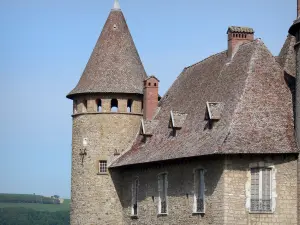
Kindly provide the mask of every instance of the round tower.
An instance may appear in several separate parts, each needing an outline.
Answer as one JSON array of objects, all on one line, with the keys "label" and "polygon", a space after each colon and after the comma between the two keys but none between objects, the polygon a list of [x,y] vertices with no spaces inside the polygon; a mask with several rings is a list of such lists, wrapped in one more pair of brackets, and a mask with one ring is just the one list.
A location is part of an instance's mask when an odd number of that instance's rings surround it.
[{"label": "round tower", "polygon": [[295,97],[295,130],[296,140],[299,148],[300,144],[300,79],[299,81],[300,73],[300,16],[299,18],[300,12],[300,0],[298,0],[297,3],[297,18],[289,30],[289,33],[294,36],[295,36],[296,40],[295,48],[296,56],[296,78]]},{"label": "round tower", "polygon": [[117,1],[115,1],[114,6],[110,13],[85,69],[76,87],[66,96],[73,101],[72,159],[71,206],[71,225],[94,224],[110,224],[114,225],[123,224],[122,207],[120,199],[120,182],[119,175],[109,170],[109,166],[112,161],[130,147],[138,134],[142,117],[143,87],[143,82],[147,77],[143,66],[134,44],[123,14]]}]

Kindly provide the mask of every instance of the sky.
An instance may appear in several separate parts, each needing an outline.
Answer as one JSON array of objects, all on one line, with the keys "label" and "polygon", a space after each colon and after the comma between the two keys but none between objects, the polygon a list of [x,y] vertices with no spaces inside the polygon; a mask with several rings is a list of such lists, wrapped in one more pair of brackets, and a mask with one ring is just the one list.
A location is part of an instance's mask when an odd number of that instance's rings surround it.
[{"label": "sky", "polygon": [[[78,82],[113,4],[113,0],[0,0],[0,144],[0,193],[35,193],[50,196],[56,194],[69,199],[71,186],[71,162],[72,102],[64,97]],[[296,17],[296,0],[208,0],[150,0],[120,0],[120,4],[147,74],[157,76],[160,81],[160,95],[165,93],[184,67],[191,65],[227,48],[227,28],[231,25],[254,27],[256,37],[261,39],[274,55],[278,55],[287,35],[288,29]]]}]

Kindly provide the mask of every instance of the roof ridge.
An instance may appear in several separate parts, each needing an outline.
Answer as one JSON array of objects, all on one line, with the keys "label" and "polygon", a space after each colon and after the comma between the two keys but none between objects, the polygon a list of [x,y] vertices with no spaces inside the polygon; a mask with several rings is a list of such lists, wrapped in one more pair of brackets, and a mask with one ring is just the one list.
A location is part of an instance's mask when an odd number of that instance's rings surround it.
[{"label": "roof ridge", "polygon": [[184,69],[188,69],[201,63],[213,57],[221,54],[225,52],[227,52],[227,50],[224,50],[224,51],[217,53],[214,54],[209,56],[206,58],[204,58],[204,59],[193,64],[184,68]]},{"label": "roof ridge", "polygon": [[[236,103],[234,111],[233,111],[231,119],[229,123],[228,130],[225,136],[223,142],[222,140],[221,148],[221,150],[226,140],[230,134],[235,120],[234,120],[238,106],[240,103],[245,93],[246,85],[249,79],[249,74],[253,72],[253,70],[254,60],[258,59],[256,57],[258,52],[259,44],[262,44],[262,42],[257,42],[256,40],[255,44],[255,49],[252,54],[248,65],[247,77],[244,82],[244,86],[241,94],[240,95],[238,102]],[[252,43],[255,41],[251,41],[246,44],[250,43]],[[259,39],[255,39],[257,40]]]}]

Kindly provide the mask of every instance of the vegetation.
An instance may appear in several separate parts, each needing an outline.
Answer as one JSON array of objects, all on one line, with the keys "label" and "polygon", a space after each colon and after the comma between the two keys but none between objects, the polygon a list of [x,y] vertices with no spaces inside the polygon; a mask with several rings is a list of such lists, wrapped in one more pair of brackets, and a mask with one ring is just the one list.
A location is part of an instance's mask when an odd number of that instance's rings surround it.
[{"label": "vegetation", "polygon": [[41,195],[37,195],[33,194],[34,195],[24,194],[0,194],[0,202],[5,203],[32,203],[51,204],[60,204],[60,202],[57,195],[50,197],[45,197]]},{"label": "vegetation", "polygon": [[4,208],[0,209],[0,224],[3,225],[70,225],[69,211],[48,212],[46,211],[36,211],[31,209],[25,208]]},{"label": "vegetation", "polygon": [[47,211],[51,212],[62,211],[69,211],[70,205],[70,200],[65,200],[64,203],[60,204],[46,204],[28,203],[0,203],[0,211],[2,207],[3,208],[21,208],[19,207],[31,209],[38,211]]},{"label": "vegetation", "polygon": [[[48,203],[45,201],[46,197],[39,195],[30,195],[8,194],[0,194],[0,224],[3,225],[69,225],[70,223],[69,213],[70,207],[70,200],[66,198],[62,204]],[[47,199],[58,199],[59,197],[57,195]],[[37,199],[42,200],[44,201],[38,201]]]}]

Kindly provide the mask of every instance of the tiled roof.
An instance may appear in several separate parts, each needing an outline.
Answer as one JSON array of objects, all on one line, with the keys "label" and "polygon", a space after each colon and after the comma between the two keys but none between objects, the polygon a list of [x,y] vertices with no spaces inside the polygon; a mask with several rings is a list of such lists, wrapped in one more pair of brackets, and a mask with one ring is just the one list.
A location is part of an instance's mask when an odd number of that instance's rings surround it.
[{"label": "tiled roof", "polygon": [[278,63],[279,63],[286,72],[290,75],[294,77],[296,76],[296,54],[294,48],[294,46],[296,42],[295,37],[291,35],[288,35],[284,44],[277,58]]},{"label": "tiled roof", "polygon": [[231,26],[229,27],[227,32],[240,33],[249,33],[253,34],[254,32],[254,30],[252,28],[246,27],[235,26]]},{"label": "tiled roof", "polygon": [[147,77],[143,66],[130,33],[123,14],[121,10],[112,10],[109,15],[101,34],[96,44],[91,56],[81,77],[76,87],[66,96],[70,98],[74,95],[84,93],[128,93],[143,94],[143,82]]},{"label": "tiled roof", "polygon": [[[148,139],[146,143],[142,142],[140,136],[129,151],[112,163],[111,167],[121,166],[174,159],[216,154],[256,154],[297,153],[294,136],[292,97],[284,78],[282,69],[269,51],[259,39],[240,46],[233,59],[229,62],[226,51],[222,52],[184,69],[160,102],[160,110],[155,119],[159,121],[152,137]],[[208,102],[222,102],[224,106],[220,120],[214,122],[213,127],[208,127],[205,117],[206,104]],[[169,134],[172,132],[168,126],[171,110],[187,114],[184,124],[175,137]]]}]

